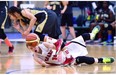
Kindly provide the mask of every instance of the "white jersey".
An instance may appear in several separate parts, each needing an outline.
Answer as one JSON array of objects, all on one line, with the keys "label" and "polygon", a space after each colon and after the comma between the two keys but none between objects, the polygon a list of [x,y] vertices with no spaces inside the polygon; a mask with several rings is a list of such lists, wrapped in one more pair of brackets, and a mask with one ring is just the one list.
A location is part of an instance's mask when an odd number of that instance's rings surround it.
[{"label": "white jersey", "polygon": [[[38,57],[45,61],[46,63],[51,63],[51,64],[62,64],[65,60],[66,58],[65,54],[64,54],[64,52],[61,51],[61,52],[57,55],[57,57],[56,57],[57,59],[54,59],[54,56],[56,52],[56,50],[53,49],[49,49],[45,47],[45,46],[42,44],[39,45],[40,48],[41,48],[42,51],[42,54],[38,54]],[[76,57],[78,57],[78,56],[86,56],[88,54],[88,51],[87,51],[86,45],[83,39],[82,36],[80,36],[70,41],[74,41],[79,43],[71,43],[65,46],[67,50],[69,51],[70,55],[72,55],[72,57],[76,58]],[[80,43],[80,44],[77,44]],[[79,45],[82,44],[82,45]]]},{"label": "white jersey", "polygon": [[[78,42],[78,43],[70,43],[69,45],[66,46],[66,48],[68,49],[69,52],[73,57],[76,58],[77,56],[84,56],[88,54],[88,52],[86,47],[86,45],[83,39],[82,36],[80,36],[70,41],[75,41],[75,42]],[[79,43],[81,43],[79,44]],[[81,45],[80,45],[81,44]]]},{"label": "white jersey", "polygon": [[60,52],[55,59],[55,55],[56,51],[57,50],[51,49],[46,48],[43,44],[40,44],[39,47],[41,48],[42,52],[42,54],[38,54],[38,57],[43,60],[47,63],[52,64],[62,64],[65,60],[66,58],[64,54],[62,53],[64,52]]}]

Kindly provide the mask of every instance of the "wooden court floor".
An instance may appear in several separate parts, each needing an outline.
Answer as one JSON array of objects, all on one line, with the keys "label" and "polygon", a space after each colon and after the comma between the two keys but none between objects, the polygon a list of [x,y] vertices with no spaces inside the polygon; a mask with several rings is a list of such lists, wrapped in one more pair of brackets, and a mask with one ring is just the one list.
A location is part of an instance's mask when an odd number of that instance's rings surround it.
[{"label": "wooden court floor", "polygon": [[[0,74],[115,74],[116,72],[116,60],[114,63],[110,64],[100,64],[86,65],[84,64],[80,65],[76,66],[78,65],[64,67],[60,66],[53,66],[49,67],[45,68],[47,67],[42,67],[34,61],[32,57],[32,53],[27,49],[24,42],[14,42],[13,44],[15,48],[14,53],[12,56],[8,56],[7,54],[8,48],[4,43],[1,44],[0,49],[1,53],[0,58]],[[99,57],[112,57],[116,58],[116,46],[109,46],[93,45],[87,45],[88,51],[89,52],[88,56]]]}]

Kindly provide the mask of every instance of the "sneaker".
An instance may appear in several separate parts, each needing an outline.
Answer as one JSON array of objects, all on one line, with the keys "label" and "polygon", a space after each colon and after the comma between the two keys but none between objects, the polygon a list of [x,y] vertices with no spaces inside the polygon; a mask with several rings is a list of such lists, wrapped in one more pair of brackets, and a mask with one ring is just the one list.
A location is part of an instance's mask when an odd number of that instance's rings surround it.
[{"label": "sneaker", "polygon": [[9,46],[8,54],[9,54],[13,53],[14,47],[14,46],[10,47]]},{"label": "sneaker", "polygon": [[101,45],[114,45],[114,43],[112,42],[104,41],[99,44]]},{"label": "sneaker", "polygon": [[56,47],[56,53],[58,53],[61,49],[61,48],[63,41],[62,39],[58,39],[57,42],[54,43],[54,44]]},{"label": "sneaker", "polygon": [[66,56],[66,59],[63,63],[64,66],[71,65],[72,62],[74,62],[74,59],[71,55],[71,58],[67,58]]},{"label": "sneaker", "polygon": [[103,63],[113,63],[114,62],[114,58],[112,57],[108,58],[110,57],[104,57],[103,59]]},{"label": "sneaker", "polygon": [[100,30],[101,29],[99,25],[98,25],[94,27],[92,31],[92,33],[96,35]]}]

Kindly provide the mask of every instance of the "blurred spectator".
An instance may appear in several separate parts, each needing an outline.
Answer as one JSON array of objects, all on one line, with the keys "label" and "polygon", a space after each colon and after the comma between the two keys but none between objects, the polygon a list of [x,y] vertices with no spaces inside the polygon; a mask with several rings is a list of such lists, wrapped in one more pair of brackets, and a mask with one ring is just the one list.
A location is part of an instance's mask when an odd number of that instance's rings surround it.
[{"label": "blurred spectator", "polygon": [[76,37],[73,25],[73,15],[72,10],[71,1],[69,1],[67,7],[66,12],[65,10],[64,14],[62,14],[61,27],[62,36],[65,43],[67,38],[66,37],[66,24],[69,29],[70,33],[74,40],[75,36]]},{"label": "blurred spectator", "polygon": [[110,24],[113,26],[111,27],[116,28],[116,19],[115,21]]},{"label": "blurred spectator", "polygon": [[19,1],[15,0],[14,2],[14,6],[19,7],[20,7],[20,6],[23,2],[24,1]]},{"label": "blurred spectator", "polygon": [[[62,14],[66,11],[67,7],[67,3],[69,2],[66,1],[45,1],[44,6],[46,8],[54,11],[57,15],[58,23],[60,29],[61,23]],[[61,9],[62,7],[63,5],[63,9]]]},{"label": "blurred spectator", "polygon": [[[111,23],[114,21],[114,17],[113,13],[109,8],[109,1],[99,1],[98,3],[98,7],[96,9],[95,13],[95,17],[94,22],[93,20],[90,26],[90,30],[92,30],[94,26],[98,25],[99,24],[101,28],[100,32],[98,34],[98,40],[94,42],[101,42],[103,40],[104,42],[104,39],[102,35],[102,34],[104,30],[104,29],[108,30],[108,40],[111,40],[112,35],[111,34],[112,28],[110,24]],[[100,6],[101,6],[101,7],[100,8]],[[105,38],[106,40],[106,37]]]}]

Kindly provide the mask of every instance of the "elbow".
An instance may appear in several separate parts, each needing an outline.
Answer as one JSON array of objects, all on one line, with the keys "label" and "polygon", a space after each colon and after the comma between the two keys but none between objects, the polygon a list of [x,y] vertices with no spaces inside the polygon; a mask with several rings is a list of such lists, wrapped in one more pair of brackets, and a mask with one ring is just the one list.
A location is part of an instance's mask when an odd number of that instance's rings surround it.
[{"label": "elbow", "polygon": [[35,17],[34,16],[33,21],[36,22],[37,18]]}]

